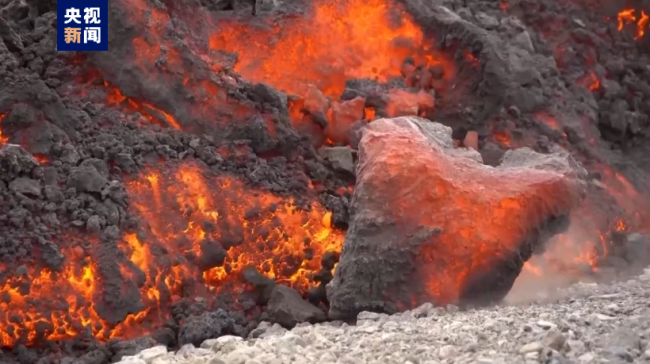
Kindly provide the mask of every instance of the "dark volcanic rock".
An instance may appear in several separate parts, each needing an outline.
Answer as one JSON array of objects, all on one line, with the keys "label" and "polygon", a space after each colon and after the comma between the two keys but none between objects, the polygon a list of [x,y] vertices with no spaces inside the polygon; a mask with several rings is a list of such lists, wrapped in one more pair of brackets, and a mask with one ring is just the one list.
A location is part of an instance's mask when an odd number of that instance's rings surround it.
[{"label": "dark volcanic rock", "polygon": [[246,282],[252,286],[251,293],[255,302],[261,305],[266,305],[268,302],[276,285],[275,280],[269,278],[260,273],[254,266],[248,266],[243,269],[242,273],[242,277]]},{"label": "dark volcanic rock", "polygon": [[34,157],[20,146],[12,144],[8,144],[0,147],[0,178],[6,181],[10,181],[15,178],[21,175],[30,173],[34,167],[38,166],[38,163]]},{"label": "dark volcanic rock", "polygon": [[117,362],[121,360],[125,356],[131,356],[135,355],[141,351],[158,345],[158,344],[154,339],[149,336],[145,336],[131,340],[113,342],[108,345],[109,350],[113,353],[112,360],[113,362]]},{"label": "dark volcanic rock", "polygon": [[178,339],[180,345],[188,344],[192,344],[198,347],[203,341],[223,335],[235,333],[243,329],[237,325],[233,319],[226,311],[219,309],[219,310],[202,314],[198,316],[192,316],[188,318],[181,324]]},{"label": "dark volcanic rock", "polygon": [[353,150],[347,147],[322,147],[319,152],[323,158],[327,160],[335,171],[347,173],[354,176],[355,171],[355,167],[353,154]]},{"label": "dark volcanic rock", "polygon": [[16,179],[9,183],[9,189],[14,192],[33,196],[38,197],[41,195],[41,186],[39,181],[23,177],[21,177]]},{"label": "dark volcanic rock", "polygon": [[81,166],[72,169],[67,181],[67,186],[75,189],[80,192],[93,192],[98,193],[110,182],[98,172],[97,169],[91,166]]},{"label": "dark volcanic rock", "polygon": [[[361,310],[391,311],[427,302],[442,304],[462,302],[482,303],[500,300],[510,289],[525,262],[537,244],[565,226],[566,216],[584,195],[577,178],[586,172],[567,155],[540,155],[527,148],[509,151],[498,168],[483,165],[479,154],[472,149],[453,149],[450,128],[418,118],[402,118],[376,120],[367,127],[360,144],[359,173],[352,204],[353,213],[340,261],[328,290],[331,318],[352,318]],[[467,265],[473,266],[471,271],[465,270]]]},{"label": "dark volcanic rock", "polygon": [[199,257],[198,264],[201,269],[205,271],[215,267],[222,266],[227,255],[227,251],[217,242],[209,241],[210,240],[205,240],[200,243],[201,250],[201,254]]},{"label": "dark volcanic rock", "polygon": [[93,249],[92,254],[93,260],[97,265],[96,270],[101,280],[103,289],[96,293],[93,298],[96,312],[107,322],[111,324],[116,324],[125,320],[128,315],[139,312],[145,308],[143,303],[135,281],[130,279],[121,273],[120,268],[120,264],[125,264],[126,262],[123,256],[119,254],[118,240],[122,237],[119,235],[120,231],[114,226],[109,226],[104,230],[100,239],[100,243]]},{"label": "dark volcanic rock", "polygon": [[272,322],[277,323],[285,327],[290,328],[294,327],[296,324],[305,322],[314,323],[326,321],[327,317],[323,311],[304,300],[296,290],[286,286],[278,285],[273,290],[268,304],[267,311]]}]

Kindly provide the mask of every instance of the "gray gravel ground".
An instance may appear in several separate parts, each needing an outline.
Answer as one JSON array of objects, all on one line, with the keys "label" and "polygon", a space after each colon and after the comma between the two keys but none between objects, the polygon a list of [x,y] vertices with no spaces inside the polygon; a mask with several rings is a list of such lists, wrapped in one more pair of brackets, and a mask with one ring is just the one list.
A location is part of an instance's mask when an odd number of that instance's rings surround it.
[{"label": "gray gravel ground", "polygon": [[547,294],[547,303],[530,303],[514,305],[507,305],[477,310],[461,311],[453,306],[442,309],[425,305],[415,310],[392,316],[366,312],[359,314],[357,326],[337,323],[301,325],[289,331],[264,322],[245,340],[231,335],[205,341],[199,349],[187,344],[174,354],[161,346],[145,350],[136,356],[122,358],[121,364],[280,364],[288,363],[357,364],[365,363],[388,364],[431,364],[454,363],[481,364],[540,363],[650,363],[650,269],[646,269],[644,274],[628,281],[605,284],[580,283],[558,290],[553,303]]}]

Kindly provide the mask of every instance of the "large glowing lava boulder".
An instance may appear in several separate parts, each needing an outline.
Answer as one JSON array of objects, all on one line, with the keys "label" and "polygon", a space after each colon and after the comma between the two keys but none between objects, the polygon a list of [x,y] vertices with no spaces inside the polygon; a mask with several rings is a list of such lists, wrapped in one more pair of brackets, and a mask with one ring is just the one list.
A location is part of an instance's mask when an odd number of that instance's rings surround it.
[{"label": "large glowing lava boulder", "polygon": [[500,165],[496,168],[484,165],[478,152],[468,148],[454,149],[450,128],[415,116],[375,120],[364,130],[359,146],[359,159],[350,225],[334,278],[327,288],[331,318],[354,318],[359,311],[393,312],[412,308],[426,302],[437,304],[485,304],[502,299],[512,286],[524,263],[538,244],[566,228],[570,211],[582,198],[584,169],[566,153],[542,155],[526,148],[506,152]]}]

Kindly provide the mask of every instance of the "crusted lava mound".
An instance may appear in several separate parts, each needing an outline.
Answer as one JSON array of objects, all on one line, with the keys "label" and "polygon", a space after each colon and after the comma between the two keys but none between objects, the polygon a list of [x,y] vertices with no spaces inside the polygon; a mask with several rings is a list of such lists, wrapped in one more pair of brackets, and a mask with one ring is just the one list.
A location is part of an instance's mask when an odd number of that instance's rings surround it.
[{"label": "crusted lava mound", "polygon": [[363,310],[393,311],[406,308],[411,309],[425,302],[441,304],[500,300],[506,295],[536,246],[567,226],[567,217],[584,195],[578,176],[586,177],[586,171],[568,155],[539,154],[527,148],[507,152],[497,168],[483,165],[479,152],[468,148],[454,149],[450,128],[421,118],[401,117],[393,119],[379,119],[368,125],[359,144],[359,160],[351,220],[338,267],[328,289],[331,318],[351,318]]}]

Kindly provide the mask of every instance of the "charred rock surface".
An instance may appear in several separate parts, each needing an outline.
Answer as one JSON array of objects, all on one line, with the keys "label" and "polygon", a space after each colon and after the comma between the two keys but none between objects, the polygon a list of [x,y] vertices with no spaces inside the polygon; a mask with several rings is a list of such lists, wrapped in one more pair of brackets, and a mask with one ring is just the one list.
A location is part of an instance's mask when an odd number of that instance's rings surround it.
[{"label": "charred rock surface", "polygon": [[303,300],[299,292],[285,286],[276,286],[272,292],[268,305],[268,313],[271,321],[287,328],[291,328],[300,323],[306,322],[313,323],[319,323],[327,320],[326,314],[318,308]]},{"label": "charred rock surface", "polygon": [[333,280],[328,287],[331,318],[353,318],[361,311],[394,311],[414,308],[426,301],[441,305],[456,302],[477,304],[498,301],[506,295],[522,268],[538,244],[566,228],[568,215],[584,195],[579,178],[586,176],[586,171],[567,154],[539,154],[525,148],[507,152],[500,166],[495,168],[483,165],[479,154],[471,148],[454,149],[452,142],[452,129],[425,119],[403,117],[373,121],[365,130],[359,146],[359,162],[350,226]]}]

